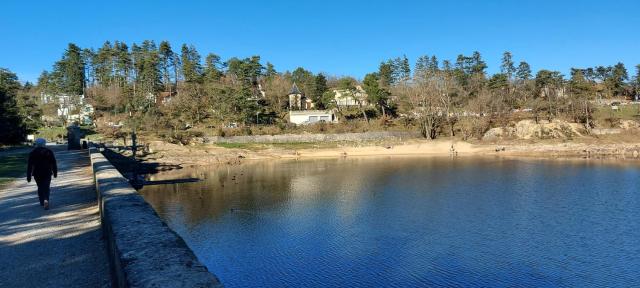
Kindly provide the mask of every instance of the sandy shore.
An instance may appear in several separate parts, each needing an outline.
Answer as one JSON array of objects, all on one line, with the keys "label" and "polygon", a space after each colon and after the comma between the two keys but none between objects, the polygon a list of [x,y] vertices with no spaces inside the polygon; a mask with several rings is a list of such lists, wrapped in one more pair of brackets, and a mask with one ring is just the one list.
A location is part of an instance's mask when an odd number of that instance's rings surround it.
[{"label": "sandy shore", "polygon": [[148,163],[158,163],[164,165],[184,166],[205,165],[236,165],[248,160],[291,159],[306,158],[352,157],[399,156],[489,156],[493,155],[506,156],[553,158],[562,157],[589,158],[629,158],[640,159],[640,139],[636,142],[617,142],[593,141],[589,139],[573,140],[569,142],[549,141],[525,142],[471,143],[454,139],[426,140],[420,140],[416,139],[400,143],[388,144],[362,144],[344,145],[339,147],[294,149],[290,148],[278,148],[268,146],[258,149],[225,148],[213,145],[182,146],[164,143],[156,143],[153,147],[152,152],[142,159]]},{"label": "sandy shore", "polygon": [[320,158],[333,157],[366,156],[421,155],[425,156],[474,155],[479,155],[495,153],[495,149],[485,145],[476,145],[460,141],[445,140],[433,141],[421,141],[415,140],[406,144],[375,146],[353,147],[306,149],[295,150],[294,153],[281,153],[285,151],[272,151],[277,158]]}]

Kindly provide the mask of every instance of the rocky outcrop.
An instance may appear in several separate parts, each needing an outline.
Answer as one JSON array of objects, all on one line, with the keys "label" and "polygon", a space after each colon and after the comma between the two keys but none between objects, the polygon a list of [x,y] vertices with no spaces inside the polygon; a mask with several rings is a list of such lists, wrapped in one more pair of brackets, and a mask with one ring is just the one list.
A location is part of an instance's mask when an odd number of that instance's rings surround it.
[{"label": "rocky outcrop", "polygon": [[517,139],[568,139],[581,136],[585,134],[586,130],[583,125],[576,123],[571,123],[557,119],[550,122],[548,121],[540,121],[537,123],[532,120],[523,120],[507,127],[497,127],[489,130],[483,135],[483,140],[488,141],[493,141],[506,138]]},{"label": "rocky outcrop", "polygon": [[626,130],[633,129],[640,129],[640,124],[638,121],[630,120],[621,120],[619,126],[619,128]]}]

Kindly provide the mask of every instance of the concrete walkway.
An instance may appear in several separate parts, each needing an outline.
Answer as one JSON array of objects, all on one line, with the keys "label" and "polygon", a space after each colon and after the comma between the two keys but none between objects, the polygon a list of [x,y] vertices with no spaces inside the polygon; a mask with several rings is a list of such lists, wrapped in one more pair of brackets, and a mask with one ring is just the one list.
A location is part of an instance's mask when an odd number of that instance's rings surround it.
[{"label": "concrete walkway", "polygon": [[0,287],[110,287],[108,260],[103,242],[92,172],[88,152],[84,151],[66,151],[59,148],[55,150],[59,169],[58,178],[52,180],[52,188],[50,197],[51,209],[47,211],[43,210],[38,201],[35,182],[27,183],[25,178],[19,179],[8,185],[0,192]]}]

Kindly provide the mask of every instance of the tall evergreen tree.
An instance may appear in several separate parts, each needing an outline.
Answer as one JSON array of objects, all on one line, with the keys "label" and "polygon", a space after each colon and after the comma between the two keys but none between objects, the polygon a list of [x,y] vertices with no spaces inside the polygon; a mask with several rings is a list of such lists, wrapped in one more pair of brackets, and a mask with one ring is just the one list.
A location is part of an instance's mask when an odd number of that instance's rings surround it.
[{"label": "tall evergreen tree", "polygon": [[188,46],[185,44],[183,44],[181,50],[181,56],[182,72],[185,82],[190,83],[196,83],[201,81],[202,73],[201,56],[197,51],[194,46]]},{"label": "tall evergreen tree", "polygon": [[434,73],[438,71],[439,69],[439,63],[437,57],[434,55],[432,55],[432,56],[427,67],[429,72]]},{"label": "tall evergreen tree", "polygon": [[408,59],[405,54],[403,57],[401,61],[400,62],[399,70],[400,72],[400,80],[403,81],[408,81],[411,77],[411,73],[410,64]]},{"label": "tall evergreen tree", "polygon": [[443,60],[442,65],[442,70],[448,73],[450,73],[452,70],[451,62],[448,60]]},{"label": "tall evergreen tree", "polygon": [[131,80],[132,61],[131,56],[129,52],[129,47],[123,42],[115,41],[114,45],[111,51],[112,56],[113,70],[114,80],[116,85],[121,88],[126,87],[128,82]]},{"label": "tall evergreen tree", "polygon": [[314,77],[314,85],[310,96],[313,101],[318,107],[318,109],[325,109],[329,103],[325,103],[323,97],[324,93],[328,91],[327,80],[325,76],[321,73],[320,73]]},{"label": "tall evergreen tree", "polygon": [[389,88],[393,83],[393,68],[390,62],[388,61],[380,63],[378,71],[379,79],[380,77],[380,82],[382,87]]},{"label": "tall evergreen tree", "polygon": [[205,64],[204,75],[207,82],[212,82],[218,80],[222,77],[223,73],[220,69],[221,65],[221,60],[220,56],[217,55],[212,53],[209,53],[206,58],[205,60]]},{"label": "tall evergreen tree", "polygon": [[474,51],[472,57],[470,58],[471,62],[471,67],[470,67],[472,74],[476,75],[480,75],[484,77],[487,66],[485,62],[482,59],[481,55],[478,51]]},{"label": "tall evergreen tree", "polygon": [[591,127],[591,109],[589,103],[593,94],[593,86],[584,76],[583,70],[579,69],[575,69],[571,68],[571,78],[569,81],[569,91],[571,95],[575,100],[577,106],[582,107],[578,111],[574,112],[574,117],[577,122],[583,121],[586,127]]},{"label": "tall evergreen tree", "polygon": [[16,101],[20,116],[22,119],[26,133],[32,133],[36,132],[38,128],[42,126],[42,119],[41,121],[42,111],[37,102],[36,89],[30,82],[26,82],[20,90],[18,91]]},{"label": "tall evergreen tree", "polygon": [[20,88],[20,84],[16,75],[7,69],[0,68],[0,143],[11,144],[18,143],[25,140],[26,130],[20,114],[19,108],[17,106],[16,96]]},{"label": "tall evergreen tree", "polygon": [[418,78],[425,78],[427,74],[430,64],[430,58],[426,55],[417,58],[414,70],[414,76]]},{"label": "tall evergreen tree", "polygon": [[158,54],[158,50],[154,42],[146,39],[142,44],[141,49],[141,71],[139,71],[139,81],[141,84],[142,92],[146,94],[150,93],[154,94],[160,89],[162,82],[161,83],[160,60]]},{"label": "tall evergreen tree", "polygon": [[519,63],[516,73],[516,79],[523,81],[529,80],[532,76],[532,74],[531,69],[528,63],[524,61],[523,61]]},{"label": "tall evergreen tree", "polygon": [[623,63],[619,62],[611,68],[610,87],[612,92],[617,96],[625,94],[625,83],[628,79],[628,73]]},{"label": "tall evergreen tree", "polygon": [[54,66],[54,71],[56,80],[60,88],[61,92],[73,95],[80,95],[84,93],[85,75],[85,65],[83,61],[82,52],[81,48],[72,43],[68,43],[68,47],[63,55],[62,59],[57,62]]},{"label": "tall evergreen tree", "polygon": [[269,62],[267,62],[266,67],[265,75],[266,77],[270,77],[276,75],[277,73],[277,71],[275,69],[273,64]]},{"label": "tall evergreen tree", "polygon": [[111,85],[113,69],[113,48],[110,42],[106,41],[101,48],[97,50],[92,61],[93,75],[95,75],[96,81],[100,86],[104,87],[108,87]]},{"label": "tall evergreen tree", "polygon": [[386,115],[386,110],[388,98],[390,93],[385,89],[380,86],[380,79],[378,73],[370,73],[365,76],[363,83],[363,88],[367,94],[368,102],[375,105],[380,108],[383,115]]},{"label": "tall evergreen tree", "polygon": [[501,73],[502,73],[508,76],[508,79],[512,79],[513,75],[516,71],[513,60],[512,59],[512,54],[508,51],[507,51],[503,53],[503,57],[501,63]]},{"label": "tall evergreen tree", "polygon": [[164,90],[168,92],[172,92],[172,86],[171,75],[172,69],[175,65],[174,57],[174,53],[169,42],[167,41],[162,41],[159,46],[158,51],[162,75],[162,83],[164,87]]}]

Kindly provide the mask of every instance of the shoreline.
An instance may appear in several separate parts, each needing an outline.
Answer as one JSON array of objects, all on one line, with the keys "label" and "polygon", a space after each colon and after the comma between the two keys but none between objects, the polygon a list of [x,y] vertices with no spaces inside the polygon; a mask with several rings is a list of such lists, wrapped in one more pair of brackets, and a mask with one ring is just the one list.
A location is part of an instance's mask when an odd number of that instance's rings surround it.
[{"label": "shoreline", "polygon": [[166,167],[173,167],[167,170],[178,169],[184,167],[210,165],[239,165],[247,161],[255,161],[285,159],[318,159],[329,158],[362,157],[414,156],[425,157],[440,157],[455,156],[459,157],[484,156],[519,157],[549,159],[559,158],[612,159],[635,159],[640,160],[640,141],[611,143],[589,139],[584,139],[562,142],[552,140],[548,141],[525,142],[519,141],[507,141],[492,143],[475,143],[454,139],[423,140],[419,139],[386,144],[382,143],[354,143],[350,146],[308,148],[297,149],[293,148],[278,148],[264,144],[267,148],[259,149],[225,148],[210,144],[183,146],[156,141],[151,153],[141,158],[143,165],[153,164]]}]

